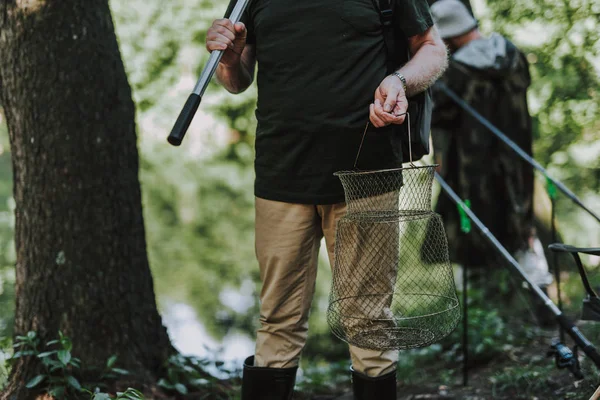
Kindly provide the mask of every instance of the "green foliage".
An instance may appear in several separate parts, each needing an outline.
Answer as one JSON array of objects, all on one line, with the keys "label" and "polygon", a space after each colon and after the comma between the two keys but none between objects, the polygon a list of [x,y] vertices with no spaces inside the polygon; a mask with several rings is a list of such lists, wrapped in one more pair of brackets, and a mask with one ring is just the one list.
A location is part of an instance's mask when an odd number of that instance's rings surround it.
[{"label": "green foliage", "polygon": [[133,388],[129,388],[124,392],[117,392],[115,398],[106,393],[97,392],[95,393],[88,392],[91,396],[90,400],[142,400],[146,397],[139,391]]},{"label": "green foliage", "polygon": [[14,286],[15,278],[14,267],[16,260],[14,237],[14,211],[15,205],[12,196],[12,172],[10,154],[8,151],[8,135],[3,138],[6,126],[2,124],[2,115],[0,112],[0,337],[11,337],[14,318]]},{"label": "green foliage", "polygon": [[[252,193],[253,174],[251,170],[237,161],[218,156],[201,162],[192,160],[181,163],[170,157],[161,158],[157,156],[158,164],[146,165],[141,178],[145,188],[144,197],[149,255],[157,288],[165,306],[173,302],[182,302],[192,305],[209,332],[218,337],[222,336],[233,326],[248,332],[255,329],[254,316],[257,310],[255,283],[258,279],[258,269],[254,254],[254,199]],[[228,304],[227,291],[242,292],[246,300],[241,304]]]},{"label": "green foliage", "polygon": [[179,354],[170,357],[167,364],[167,376],[158,380],[158,385],[164,389],[171,392],[175,392],[181,395],[186,395],[195,391],[200,391],[208,393],[213,392],[219,380],[205,372],[208,368],[213,367],[223,374],[231,376],[239,374],[237,370],[235,373],[224,368],[224,363],[220,361],[213,362],[195,357],[184,356]]},{"label": "green foliage", "polygon": [[[560,179],[594,210],[600,202],[600,98],[600,8],[596,0],[577,0],[573,1],[553,0],[548,1],[512,0],[488,0],[480,15],[487,30],[496,30],[511,38],[526,54],[531,64],[532,86],[529,93],[530,107],[534,117],[535,141],[535,157],[543,166],[547,166],[553,176]],[[600,244],[600,233],[582,236],[581,232],[598,232],[596,222],[572,204],[565,196],[558,195],[558,218],[565,223],[561,227],[568,242],[586,247]]]},{"label": "green foliage", "polygon": [[[85,388],[76,377],[82,366],[80,359],[73,357],[71,352],[72,348],[72,340],[59,331],[59,338],[42,345],[39,337],[36,332],[30,331],[24,336],[17,336],[14,346],[16,350],[8,362],[13,363],[22,357],[35,357],[41,360],[42,372],[29,380],[25,386],[29,389],[41,390],[60,400],[74,397],[83,392],[90,394],[92,399],[111,399],[108,394],[100,392],[98,388],[95,393]],[[99,380],[114,379],[122,375],[127,375],[128,371],[114,367],[118,357],[113,355],[108,360]],[[143,394],[133,389],[117,394],[117,399],[143,399]]]},{"label": "green foliage", "polygon": [[297,380],[296,389],[302,392],[306,396],[316,394],[334,393],[338,392],[340,387],[349,386],[350,380],[350,373],[348,361],[344,361],[330,362],[324,360],[314,363],[310,363],[302,369],[302,374]]},{"label": "green foliage", "polygon": [[[168,4],[157,0],[134,0],[126,3],[112,1],[111,5],[121,49],[137,106],[141,141],[141,177],[149,257],[159,296],[159,305],[163,311],[171,304],[181,302],[193,305],[201,322],[212,336],[221,337],[233,327],[249,333],[255,329],[257,309],[255,284],[258,280],[258,270],[254,255],[253,136],[256,123],[253,114],[256,102],[255,89],[236,97],[228,94],[215,84],[209,88],[182,147],[175,149],[167,145],[165,139],[208,56],[204,46],[205,34],[212,20],[223,15],[227,4],[204,0],[188,0]],[[250,300],[244,302],[244,307],[237,308],[224,301],[225,293],[243,291]]]},{"label": "green foliage", "polygon": [[26,387],[30,389],[41,388],[42,382],[44,391],[58,399],[65,398],[72,394],[81,392],[82,387],[78,379],[73,376],[74,371],[81,367],[81,363],[79,359],[71,356],[72,343],[70,339],[59,332],[59,339],[47,342],[45,348],[41,348],[40,344],[40,340],[36,333],[31,331],[25,336],[17,336],[14,346],[16,350],[12,357],[11,361],[24,357],[32,356],[40,358],[44,371],[27,382]]},{"label": "green foliage", "polygon": [[[469,308],[469,356],[472,362],[486,362],[503,352],[511,344],[514,339],[513,333],[508,328],[496,309]],[[448,345],[452,344],[450,350],[443,356],[448,360],[460,358],[462,333],[461,329],[457,329],[443,342]]]},{"label": "green foliage", "polygon": [[513,366],[505,368],[490,378],[492,386],[492,394],[497,397],[499,393],[507,394],[511,393],[515,395],[519,398],[528,399],[546,389],[548,383],[545,378],[556,367],[547,363],[542,366],[531,365],[519,366]]}]

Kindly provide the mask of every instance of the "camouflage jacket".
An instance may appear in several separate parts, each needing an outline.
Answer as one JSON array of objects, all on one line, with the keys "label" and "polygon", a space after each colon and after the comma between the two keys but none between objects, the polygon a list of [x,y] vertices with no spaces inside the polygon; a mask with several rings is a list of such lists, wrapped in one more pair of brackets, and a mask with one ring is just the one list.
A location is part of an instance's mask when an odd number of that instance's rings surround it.
[{"label": "camouflage jacket", "polygon": [[[439,85],[434,87],[434,109],[432,125],[432,135],[436,162],[441,163],[441,174],[463,199],[469,199],[473,210],[499,240],[512,252],[525,247],[533,225],[533,169],[514,152],[440,90]],[[498,34],[493,34],[488,38],[475,40],[460,49],[451,56],[449,68],[441,80],[453,91],[528,153],[532,154],[532,127],[527,105],[526,91],[530,83],[527,59],[512,43]],[[449,238],[452,258],[461,263],[468,256],[472,264],[485,263],[485,253],[495,253],[478,232],[470,235],[467,244],[460,240],[458,213],[456,207],[445,195],[441,193],[436,210],[443,216]]]}]

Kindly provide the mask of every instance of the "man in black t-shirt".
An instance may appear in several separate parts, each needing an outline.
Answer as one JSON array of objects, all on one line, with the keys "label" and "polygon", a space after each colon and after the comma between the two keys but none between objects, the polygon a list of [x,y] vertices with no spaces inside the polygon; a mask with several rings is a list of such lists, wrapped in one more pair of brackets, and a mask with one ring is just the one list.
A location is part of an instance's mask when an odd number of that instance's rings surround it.
[{"label": "man in black t-shirt", "polygon": [[[334,171],[352,169],[365,125],[369,120],[372,126],[366,136],[358,169],[376,169],[400,167],[402,160],[401,146],[390,125],[403,123],[410,96],[427,88],[445,70],[446,50],[434,27],[426,0],[394,0],[394,22],[409,39],[398,52],[410,51],[413,58],[393,75],[386,73],[386,50],[377,0],[253,0],[240,23],[234,25],[227,19],[215,20],[207,35],[207,50],[225,50],[216,74],[223,86],[232,93],[242,92],[252,83],[256,64],[258,92],[255,171],[256,219],[256,251],[262,279],[260,322],[255,355],[245,361],[241,399],[290,399],[299,359],[307,337],[309,312],[315,285],[319,244],[324,236],[332,266],[335,224],[345,212],[343,189]],[[398,352],[366,350],[350,346],[355,399],[396,399],[395,372]]]}]

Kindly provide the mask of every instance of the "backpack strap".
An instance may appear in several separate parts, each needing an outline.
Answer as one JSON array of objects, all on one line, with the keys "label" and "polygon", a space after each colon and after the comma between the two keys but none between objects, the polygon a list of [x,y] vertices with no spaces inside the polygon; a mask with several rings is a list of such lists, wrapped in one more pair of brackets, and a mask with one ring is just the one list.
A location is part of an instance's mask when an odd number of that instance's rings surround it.
[{"label": "backpack strap", "polygon": [[393,10],[392,5],[394,1],[390,2],[390,0],[379,0],[377,5],[374,0],[372,1],[379,12],[382,24],[382,31],[387,53],[387,72],[392,73],[398,66],[396,63],[397,58],[395,45],[396,41],[393,23]]}]

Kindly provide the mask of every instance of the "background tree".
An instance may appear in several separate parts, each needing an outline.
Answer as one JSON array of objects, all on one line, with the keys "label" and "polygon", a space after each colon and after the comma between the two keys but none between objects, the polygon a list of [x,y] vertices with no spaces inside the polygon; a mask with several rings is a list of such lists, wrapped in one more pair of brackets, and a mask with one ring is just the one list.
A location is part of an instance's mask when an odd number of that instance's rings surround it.
[{"label": "background tree", "polygon": [[[121,59],[107,0],[78,1],[72,0],[2,0],[0,4],[0,96],[9,130],[14,178],[16,267],[16,299],[15,334],[23,334],[31,330],[37,331],[42,340],[54,338],[59,330],[73,338],[73,354],[81,358],[84,366],[103,365],[112,354],[118,354],[120,366],[135,371],[140,382],[156,379],[172,349],[156,307],[153,284],[148,264],[138,174],[134,103]],[[29,358],[21,361],[13,368],[9,386],[3,398],[18,399],[32,398],[24,391],[24,382],[37,371],[39,359]]]}]

